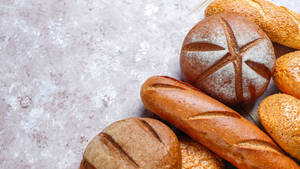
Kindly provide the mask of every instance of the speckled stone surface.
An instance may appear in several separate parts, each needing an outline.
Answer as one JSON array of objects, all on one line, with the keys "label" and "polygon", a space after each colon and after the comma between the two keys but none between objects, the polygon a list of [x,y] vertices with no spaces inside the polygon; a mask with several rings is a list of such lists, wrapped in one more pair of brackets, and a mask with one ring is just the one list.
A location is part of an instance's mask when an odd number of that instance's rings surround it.
[{"label": "speckled stone surface", "polygon": [[[33,0],[0,0],[0,146],[0,168],[29,169],[71,169],[78,168],[84,149],[88,142],[106,126],[114,121],[133,116],[151,116],[151,113],[145,111],[139,97],[140,86],[147,78],[153,75],[168,75],[180,78],[179,61],[179,55],[182,42],[186,34],[194,24],[203,17],[203,10],[193,11],[201,0],[146,0],[142,1],[126,0],[78,0],[74,1],[60,0],[37,1]],[[300,12],[300,8],[296,9],[300,4],[298,0],[276,0],[280,3],[286,2],[285,6]]]}]

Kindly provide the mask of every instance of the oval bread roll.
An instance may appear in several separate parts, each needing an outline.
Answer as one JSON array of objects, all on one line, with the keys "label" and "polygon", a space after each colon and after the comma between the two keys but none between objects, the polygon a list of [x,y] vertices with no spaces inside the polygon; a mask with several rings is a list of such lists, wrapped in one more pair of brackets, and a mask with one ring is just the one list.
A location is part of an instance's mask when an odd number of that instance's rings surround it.
[{"label": "oval bread roll", "polygon": [[156,76],[147,80],[143,85],[141,91],[141,98],[146,108],[159,116],[163,119],[171,123],[183,131],[192,138],[233,164],[238,168],[247,169],[299,169],[300,167],[291,159],[284,154],[272,140],[269,136],[262,131],[256,126],[228,107],[214,99],[208,96],[191,86],[185,83],[169,77],[161,76]]},{"label": "oval bread roll", "polygon": [[266,33],[272,41],[276,42],[289,47],[297,49],[300,49],[300,14],[292,11],[284,7],[278,6],[272,3],[265,0],[215,0],[210,4],[208,6],[205,12],[206,16],[209,16],[220,13],[234,13],[245,17],[259,25]]},{"label": "oval bread roll", "polygon": [[221,158],[200,144],[191,139],[190,138],[181,136],[179,139],[181,153],[182,159],[182,169],[223,169],[224,165]]},{"label": "oval bread roll", "polygon": [[261,122],[265,129],[270,135],[284,150],[297,159],[300,160],[300,100],[296,99],[296,98],[286,94],[275,94],[264,99],[259,106],[258,111],[259,118]]},{"label": "oval bread roll", "polygon": [[276,61],[274,74],[273,75],[275,83],[280,90],[285,93],[291,95],[300,99],[300,51],[295,51],[282,56]]},{"label": "oval bread roll", "polygon": [[171,129],[161,122],[157,120],[148,118],[130,118],[113,123],[104,129],[100,134],[93,138],[86,148],[83,157],[83,161],[81,164],[81,169],[159,169],[181,169],[181,156],[178,139],[174,132]]}]

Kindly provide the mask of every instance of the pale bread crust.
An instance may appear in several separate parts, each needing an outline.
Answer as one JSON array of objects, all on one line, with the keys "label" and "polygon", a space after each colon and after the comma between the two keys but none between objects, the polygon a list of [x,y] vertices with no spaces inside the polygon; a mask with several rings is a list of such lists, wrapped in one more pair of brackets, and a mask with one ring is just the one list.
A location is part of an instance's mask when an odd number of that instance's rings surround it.
[{"label": "pale bread crust", "polygon": [[300,160],[300,101],[294,97],[286,94],[275,94],[264,99],[259,106],[258,111],[259,118],[261,122],[265,129],[270,135],[279,145],[281,147],[288,153],[292,156],[299,160]]},{"label": "pale bread crust", "polygon": [[275,84],[281,91],[285,93],[293,96],[299,99],[300,99],[300,51],[296,51],[284,55],[277,59],[275,66],[275,70],[273,75]]},{"label": "pale bread crust", "polygon": [[202,145],[198,143],[190,138],[184,136],[180,136],[179,139],[180,146],[182,158],[182,169],[223,169],[224,165],[221,158],[214,153],[209,150]]},{"label": "pale bread crust", "polygon": [[234,13],[245,17],[259,25],[266,33],[272,41],[276,42],[289,47],[297,49],[300,49],[300,14],[299,14],[284,7],[276,5],[272,3],[265,0],[215,0],[208,5],[205,11],[206,16],[210,16],[215,14],[224,13]]}]

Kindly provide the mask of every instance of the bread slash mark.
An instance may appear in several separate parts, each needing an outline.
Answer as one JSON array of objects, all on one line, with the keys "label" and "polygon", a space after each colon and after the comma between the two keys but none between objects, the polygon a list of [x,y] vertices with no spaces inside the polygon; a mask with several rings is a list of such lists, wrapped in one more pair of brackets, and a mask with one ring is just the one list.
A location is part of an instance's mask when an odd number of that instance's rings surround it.
[{"label": "bread slash mark", "polygon": [[109,148],[110,151],[117,153],[119,153],[122,159],[126,160],[126,161],[136,168],[139,168],[139,166],[128,153],[126,153],[123,149],[109,134],[102,132],[98,135],[100,136],[100,141]]},{"label": "bread slash mark", "polygon": [[257,45],[265,39],[259,38],[258,38],[254,40],[241,47],[240,51],[241,55],[243,54],[247,51],[253,47]]},{"label": "bread slash mark", "polygon": [[282,153],[276,146],[270,143],[264,141],[258,140],[247,140],[245,141],[244,141],[234,144],[234,147],[238,147],[239,148],[255,150],[262,151],[269,151],[277,153]]},{"label": "bread slash mark", "polygon": [[150,85],[150,87],[157,88],[171,89],[175,89],[186,90],[182,87],[173,85],[161,83],[157,83]]},{"label": "bread slash mark", "polygon": [[219,60],[215,62],[212,66],[207,69],[197,77],[195,82],[193,83],[196,83],[200,81],[201,81],[206,78],[212,74],[216,72],[231,62],[232,57],[233,56],[229,54],[231,53],[228,53]]},{"label": "bread slash mark", "polygon": [[228,22],[223,18],[221,18],[220,21],[223,27],[225,34],[227,42],[228,49],[230,54],[232,55],[234,67],[235,77],[235,88],[236,98],[237,102],[243,102],[243,90],[242,71],[242,56],[238,46],[238,44],[234,34],[233,30]]},{"label": "bread slash mark", "polygon": [[84,158],[81,162],[80,167],[80,169],[96,169],[96,167],[95,167],[86,160]]},{"label": "bread slash mark", "polygon": [[258,74],[264,78],[268,80],[269,79],[271,78],[271,72],[264,64],[255,62],[250,60],[246,60],[245,63],[253,70]]},{"label": "bread slash mark", "polygon": [[190,43],[186,45],[181,49],[184,51],[217,51],[224,50],[226,49],[218,45],[209,43],[207,42],[193,42],[195,43]]},{"label": "bread slash mark", "polygon": [[143,129],[149,134],[159,141],[159,142],[163,143],[161,139],[157,133],[149,123],[144,120],[139,120],[137,121],[141,122],[142,129]]},{"label": "bread slash mark", "polygon": [[198,113],[200,114],[193,115],[188,117],[187,120],[196,120],[203,119],[220,118],[241,118],[241,117],[238,113],[226,111],[209,111],[211,112]]}]

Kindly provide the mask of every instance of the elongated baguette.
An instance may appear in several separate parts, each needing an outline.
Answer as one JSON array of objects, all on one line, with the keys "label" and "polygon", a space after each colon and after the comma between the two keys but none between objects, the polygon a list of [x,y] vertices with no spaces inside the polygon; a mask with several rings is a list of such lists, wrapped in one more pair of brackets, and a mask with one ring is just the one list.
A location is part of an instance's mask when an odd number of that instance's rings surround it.
[{"label": "elongated baguette", "polygon": [[266,33],[272,41],[277,42],[283,45],[297,49],[300,49],[300,14],[299,14],[284,7],[276,5],[272,3],[265,0],[215,0],[208,5],[205,11],[206,16],[209,16],[220,13],[234,13],[245,17],[259,25]]},{"label": "elongated baguette", "polygon": [[286,156],[270,138],[256,126],[244,118],[239,114],[233,110],[189,85],[169,77],[163,76],[154,76],[146,81],[142,87],[141,92],[141,97],[145,107],[159,116],[163,119],[170,122],[190,136],[239,168],[246,169],[298,169],[300,168],[293,160]]}]

